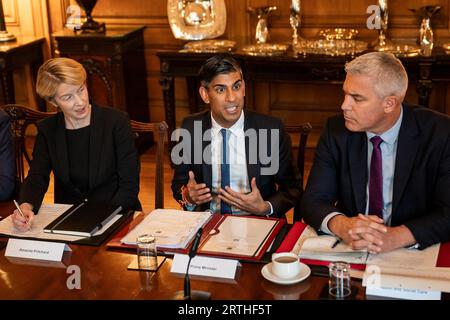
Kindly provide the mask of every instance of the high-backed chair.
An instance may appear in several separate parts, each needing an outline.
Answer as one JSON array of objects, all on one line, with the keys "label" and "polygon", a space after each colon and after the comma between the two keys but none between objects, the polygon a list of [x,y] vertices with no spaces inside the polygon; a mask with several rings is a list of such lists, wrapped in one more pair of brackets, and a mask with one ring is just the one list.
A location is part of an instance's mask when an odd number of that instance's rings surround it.
[{"label": "high-backed chair", "polygon": [[130,120],[131,127],[137,138],[138,138],[140,133],[153,133],[153,138],[156,144],[156,161],[155,184],[155,209],[159,208],[163,208],[164,204],[164,150],[168,135],[168,125],[164,121],[156,123],[147,123]]},{"label": "high-backed chair", "polygon": [[35,126],[37,121],[55,114],[55,112],[43,112],[34,110],[19,104],[7,104],[0,106],[0,109],[3,109],[9,116],[11,120],[13,133],[16,168],[16,179],[19,184],[22,183],[25,177],[24,166],[24,159],[30,165],[31,157],[26,148],[25,139],[26,129],[31,126]]},{"label": "high-backed chair", "polygon": [[[35,125],[37,121],[55,114],[57,112],[42,112],[34,110],[22,105],[16,104],[9,104],[0,106],[11,118],[15,149],[16,169],[16,179],[19,186],[25,178],[24,161],[29,165],[31,161],[31,157],[26,148],[25,134],[28,127]],[[130,120],[130,124],[133,132],[138,139],[140,133],[152,133],[156,144],[156,163],[155,186],[155,208],[163,208],[164,200],[164,147],[167,140],[167,133],[168,127],[165,122],[153,123],[146,123]]]},{"label": "high-backed chair", "polygon": [[[310,133],[312,129],[311,123],[305,123],[298,125],[293,125],[285,126],[286,132],[293,134],[300,134],[299,143],[296,155],[293,156],[296,162],[298,170],[301,175],[300,187],[301,187],[303,191],[304,177],[304,172],[305,156],[307,140]],[[299,200],[294,208],[294,221],[301,221],[299,206]]]}]

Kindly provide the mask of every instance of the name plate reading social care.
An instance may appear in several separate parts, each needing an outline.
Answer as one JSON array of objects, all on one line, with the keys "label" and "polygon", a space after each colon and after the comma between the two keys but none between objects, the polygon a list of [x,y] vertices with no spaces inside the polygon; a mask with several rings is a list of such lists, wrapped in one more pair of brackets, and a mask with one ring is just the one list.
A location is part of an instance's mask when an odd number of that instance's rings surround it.
[{"label": "name plate reading social care", "polygon": [[398,288],[386,287],[366,287],[366,296],[375,296],[393,298],[411,300],[441,300],[441,292],[437,291],[426,290],[418,289]]},{"label": "name plate reading social care", "polygon": [[[189,275],[197,275],[230,279],[234,279],[236,272],[238,264],[237,260],[224,259],[207,257],[201,256],[197,256],[192,258],[189,269]],[[186,272],[187,264],[189,260],[189,256],[185,255],[175,254],[172,265],[171,272],[176,273],[180,273],[185,274]]]},{"label": "name plate reading social care", "polygon": [[8,242],[5,253],[5,257],[9,257],[40,260],[53,261],[61,261],[63,256],[64,251],[71,251],[70,247],[64,243],[49,242],[43,241],[39,241],[18,239],[14,239],[10,238]]}]

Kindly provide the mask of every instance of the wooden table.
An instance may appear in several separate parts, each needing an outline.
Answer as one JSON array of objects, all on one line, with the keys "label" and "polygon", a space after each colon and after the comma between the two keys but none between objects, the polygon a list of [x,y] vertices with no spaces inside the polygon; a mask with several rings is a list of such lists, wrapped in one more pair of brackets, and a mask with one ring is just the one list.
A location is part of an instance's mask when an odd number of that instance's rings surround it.
[{"label": "wooden table", "polygon": [[[112,299],[129,300],[170,300],[178,290],[183,290],[184,277],[170,272],[172,259],[168,258],[156,273],[140,271],[127,270],[127,267],[136,256],[133,252],[120,252],[107,249],[105,244],[99,247],[75,245],[70,244],[73,253],[63,258],[64,265],[43,266],[36,261],[17,262],[5,257],[5,249],[0,249],[0,300],[21,299],[58,300],[108,300]],[[243,263],[237,274],[235,281],[228,281],[210,278],[199,278],[191,275],[191,290],[201,290],[210,292],[212,300],[312,300],[323,299],[328,281],[328,277],[313,275],[299,283],[287,286],[271,283],[262,277],[261,272],[263,264],[255,263]],[[366,299],[365,292],[360,280],[352,279],[352,285],[357,293],[352,299],[362,300]],[[69,289],[68,283],[74,285],[74,266],[79,268],[81,289]],[[14,206],[10,203],[0,203],[0,214],[3,218],[12,212]],[[449,295],[445,294],[442,299],[448,299]],[[0,238],[4,242],[6,238]]]},{"label": "wooden table", "polygon": [[[14,41],[1,43],[0,48],[0,80],[5,104],[15,103],[15,97],[13,75],[13,71],[26,65],[30,65],[32,83],[32,87],[35,88],[36,78],[38,69],[43,62],[43,57],[42,46],[46,40],[42,37],[19,37]],[[37,96],[36,97],[39,110],[45,111],[45,101]]]},{"label": "wooden table", "polygon": [[[183,289],[184,277],[170,272],[172,259],[168,258],[156,273],[127,270],[127,267],[136,256],[133,252],[120,252],[107,249],[105,244],[99,247],[75,245],[70,245],[72,253],[63,259],[65,265],[42,266],[37,261],[27,262],[35,265],[11,260],[5,257],[5,249],[0,249],[0,272],[8,277],[0,277],[0,300],[11,299],[47,299],[54,300],[87,299],[91,300],[104,299],[123,299],[127,300],[142,299],[171,299],[175,292]],[[269,282],[262,277],[261,270],[264,265],[257,263],[243,263],[242,268],[238,269],[236,280],[231,282],[209,278],[200,279],[191,275],[191,289],[209,291],[213,300],[276,300],[319,299],[324,288],[328,281],[327,277],[313,276],[297,284],[285,286]],[[67,273],[68,266],[79,266],[81,273],[81,290],[69,289],[67,285],[68,279],[73,273]],[[12,212],[14,206],[10,203],[0,203],[0,214],[3,218]],[[356,299],[365,299],[364,290],[361,286],[360,281],[354,280],[354,284],[359,288]],[[0,238],[4,242],[8,239]]]}]

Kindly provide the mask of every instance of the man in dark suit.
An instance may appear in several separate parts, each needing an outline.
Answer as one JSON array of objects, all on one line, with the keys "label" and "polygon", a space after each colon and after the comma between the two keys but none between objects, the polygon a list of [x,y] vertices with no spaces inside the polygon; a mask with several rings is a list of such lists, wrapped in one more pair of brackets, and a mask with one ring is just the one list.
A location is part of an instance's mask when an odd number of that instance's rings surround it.
[{"label": "man in dark suit", "polygon": [[10,120],[8,116],[4,111],[0,110],[0,202],[9,199],[12,195],[14,189],[15,183],[15,167],[14,158],[13,143],[11,129]]},{"label": "man in dark suit", "polygon": [[367,249],[372,253],[389,251],[397,248],[413,246],[425,248],[433,244],[450,240],[450,118],[425,108],[409,106],[403,103],[408,84],[407,74],[401,62],[391,54],[376,52],[362,55],[346,65],[347,74],[343,88],[345,97],[341,107],[343,114],[329,119],[317,147],[315,159],[301,204],[304,221],[323,232],[335,234],[355,249]]},{"label": "man in dark suit", "polygon": [[301,193],[300,180],[292,161],[290,137],[284,130],[281,120],[271,117],[244,110],[245,84],[240,66],[230,55],[218,55],[207,60],[200,70],[199,75],[201,83],[199,90],[200,96],[205,103],[210,105],[210,110],[189,116],[184,119],[181,128],[177,130],[181,139],[172,151],[172,160],[176,166],[172,184],[173,196],[188,210],[209,210],[222,213],[283,216],[288,210],[294,206]]}]

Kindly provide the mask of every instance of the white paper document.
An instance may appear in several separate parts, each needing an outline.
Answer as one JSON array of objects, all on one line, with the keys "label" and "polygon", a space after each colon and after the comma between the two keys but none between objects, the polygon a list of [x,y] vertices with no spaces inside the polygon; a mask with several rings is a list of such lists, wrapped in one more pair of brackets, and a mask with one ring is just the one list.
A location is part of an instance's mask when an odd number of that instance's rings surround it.
[{"label": "white paper document", "polygon": [[394,251],[386,253],[371,255],[368,260],[365,275],[364,273],[363,285],[367,284],[371,287],[377,286],[393,288],[419,289],[437,291],[450,292],[450,268],[435,267],[439,253],[440,244],[436,244],[423,250],[409,249],[398,249]]},{"label": "white paper document", "polygon": [[348,263],[361,264],[365,264],[368,254],[365,250],[354,250],[348,245],[341,241],[336,244],[338,239],[334,236],[328,235],[318,235],[312,227],[308,225],[297,242],[292,251],[298,254],[300,258],[325,261],[344,261]]},{"label": "white paper document", "polygon": [[257,256],[263,248],[263,244],[278,222],[277,220],[259,219],[247,217],[240,217],[228,216],[219,226],[217,230],[213,229],[210,237],[200,251],[201,252],[213,252],[244,256]]},{"label": "white paper document", "polygon": [[427,248],[424,250],[408,249],[404,248],[395,250],[390,252],[378,254],[372,254],[368,259],[366,264],[370,265],[387,266],[392,268],[397,267],[403,269],[415,269],[434,268],[436,264],[439,253],[440,245],[436,244]]},{"label": "white paper document", "polygon": [[141,222],[124,237],[121,242],[128,245],[136,245],[136,241],[137,237],[143,234],[151,234],[155,236],[156,242],[156,246],[160,248],[185,248],[192,239],[199,228],[203,226],[211,217],[211,213],[207,212],[193,212],[168,209],[156,209],[146,216],[142,222]]},{"label": "white paper document", "polygon": [[[0,221],[0,234],[17,237],[32,238],[53,240],[66,241],[75,241],[83,239],[85,237],[58,234],[46,233],[43,230],[46,226],[57,218],[67,210],[72,205],[64,204],[42,204],[38,213],[33,218],[31,229],[28,231],[20,231],[14,226],[11,215]],[[100,235],[123,216],[117,214],[112,220],[92,236]]]}]

